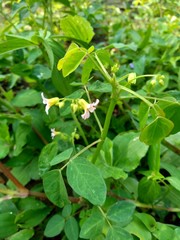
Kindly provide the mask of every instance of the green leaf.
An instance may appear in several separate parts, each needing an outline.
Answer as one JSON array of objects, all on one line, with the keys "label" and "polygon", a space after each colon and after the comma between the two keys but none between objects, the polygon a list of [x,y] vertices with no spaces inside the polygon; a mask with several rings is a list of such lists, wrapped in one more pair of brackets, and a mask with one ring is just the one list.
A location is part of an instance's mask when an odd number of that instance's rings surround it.
[{"label": "green leaf", "polygon": [[22,240],[27,240],[31,239],[34,234],[34,230],[32,229],[23,229],[9,237],[8,240],[19,240],[24,239]]},{"label": "green leaf", "polygon": [[146,227],[150,232],[152,232],[156,230],[156,222],[154,218],[150,215],[145,213],[135,213],[135,215]]},{"label": "green leaf", "polygon": [[28,125],[24,124],[21,124],[21,123],[16,127],[18,128],[14,127],[15,133],[15,137],[16,143],[14,147],[13,155],[16,156],[18,156],[23,150],[24,145],[27,143],[27,137],[29,134],[31,129]]},{"label": "green leaf", "polygon": [[[65,54],[64,58],[60,59],[58,63],[57,67],[59,71],[62,69],[63,76],[65,77],[67,76],[74,71],[75,71],[78,66],[79,66],[83,59],[86,55],[86,50],[82,50],[84,49],[78,47],[78,45],[77,45],[73,43],[73,44],[71,44],[66,54]],[[73,49],[72,46],[73,45]]]},{"label": "green leaf", "polygon": [[[14,167],[11,172],[12,173],[14,177],[16,177],[21,184],[25,186],[31,179],[30,176],[30,170],[29,165],[25,165],[27,166],[18,167]],[[13,183],[10,181],[8,181],[8,186],[13,187],[11,186],[15,186],[14,183]]]},{"label": "green leaf", "polygon": [[132,203],[124,201],[119,201],[117,202],[109,208],[107,214],[107,218],[111,221],[118,223],[118,226],[126,226],[132,219],[133,214],[135,209],[135,205]]},{"label": "green leaf", "polygon": [[169,226],[166,224],[161,223],[157,223],[157,230],[152,234],[159,240],[168,240],[172,239],[174,240],[174,238],[172,238],[174,234],[174,230]]},{"label": "green leaf", "polygon": [[102,148],[100,152],[100,154],[96,162],[96,164],[99,168],[102,174],[103,178],[109,178],[111,177],[115,179],[123,178],[124,180],[127,176],[127,175],[122,169],[118,167],[112,166],[113,164],[113,142],[108,138],[106,138],[103,144]]},{"label": "green leaf", "polygon": [[43,202],[39,200],[32,197],[26,197],[28,198],[23,198],[18,201],[18,209],[21,211],[36,209],[45,208],[46,206]]},{"label": "green leaf", "polygon": [[12,104],[17,107],[29,107],[34,106],[40,103],[42,103],[42,99],[41,98],[40,93],[33,89],[26,89],[21,91],[16,95],[12,101]]},{"label": "green leaf", "polygon": [[112,86],[108,83],[104,83],[98,80],[96,81],[90,85],[89,84],[88,90],[94,92],[99,92],[104,93],[108,92],[107,93],[112,91]]},{"label": "green leaf", "polygon": [[138,50],[137,49],[137,45],[133,42],[129,44],[119,43],[113,43],[109,46],[112,47],[120,49],[130,49],[134,51]]},{"label": "green leaf", "polygon": [[174,240],[180,240],[180,227],[177,227],[174,231]]},{"label": "green leaf", "polygon": [[117,227],[112,226],[109,230],[105,239],[106,240],[123,240],[121,239],[128,240],[133,240],[133,238],[130,233],[129,233],[125,230],[123,228]]},{"label": "green leaf", "polygon": [[174,123],[174,128],[172,130],[171,134],[174,134],[180,131],[180,105],[179,103],[176,103],[172,104],[168,106],[163,109],[166,115],[166,117]]},{"label": "green leaf", "polygon": [[70,3],[69,0],[58,0],[56,1],[60,2],[65,5],[65,6],[70,7]]},{"label": "green leaf", "polygon": [[18,38],[17,39],[13,39],[5,41],[6,42],[1,42],[0,45],[0,54],[3,54],[9,52],[13,50],[21,49],[27,47],[32,46],[35,44],[27,40]]},{"label": "green leaf", "polygon": [[72,205],[70,204],[66,204],[68,205],[65,205],[62,211],[62,216],[65,218],[71,217],[70,216],[72,212]]},{"label": "green leaf", "polygon": [[159,197],[161,193],[161,189],[159,185],[155,180],[149,179],[147,177],[143,177],[140,181],[138,187],[138,192],[139,200],[146,203],[152,203]]},{"label": "green leaf", "polygon": [[109,178],[111,177],[117,180],[118,179],[123,178],[121,179],[126,179],[128,175],[124,172],[121,168],[107,165],[108,164],[101,163],[99,164],[97,164],[97,165],[102,173],[103,177],[103,178],[107,179],[105,178]]},{"label": "green leaf", "polygon": [[5,158],[8,154],[10,150],[10,144],[5,140],[0,138],[0,150],[1,148],[0,155],[0,159],[1,159]]},{"label": "green leaf", "polygon": [[56,156],[51,160],[50,165],[52,166],[64,161],[70,158],[71,155],[73,151],[73,148],[70,148],[66,150]]},{"label": "green leaf", "polygon": [[72,217],[69,217],[65,223],[65,227],[64,228],[65,234],[68,240],[78,240],[79,234],[79,229],[77,221],[74,217],[70,216]]},{"label": "green leaf", "polygon": [[172,176],[173,177],[167,177],[166,179],[173,187],[179,191],[180,191],[180,179],[176,177]]},{"label": "green leaf", "polygon": [[4,140],[9,141],[10,139],[9,128],[6,120],[4,120],[0,122],[0,138],[2,138]]},{"label": "green leaf", "polygon": [[180,179],[180,172],[178,168],[169,163],[165,162],[161,162],[161,167],[163,168],[171,174],[172,176],[177,178]]},{"label": "green leaf", "polygon": [[58,147],[57,142],[53,142],[48,144],[47,144],[42,150],[40,154],[38,163],[39,171],[40,176],[41,176],[51,168],[51,167],[50,163],[53,158],[57,155]]},{"label": "green leaf", "polygon": [[72,93],[72,88],[70,84],[73,80],[72,75],[70,79],[69,77],[64,78],[61,72],[58,71],[57,66],[59,59],[64,57],[65,51],[63,46],[58,42],[48,38],[47,43],[51,48],[53,52],[54,56],[54,65],[52,71],[52,80],[53,84],[58,91],[63,95],[61,96],[66,96],[71,93]]},{"label": "green leaf", "polygon": [[81,228],[80,234],[80,238],[89,239],[95,239],[95,237],[101,233],[104,225],[105,224],[105,220],[102,214],[97,208],[93,208],[91,215],[86,219]]},{"label": "green leaf", "polygon": [[106,185],[97,167],[84,158],[76,158],[68,164],[67,169],[67,178],[70,185],[75,192],[81,196],[85,198],[90,202],[95,205],[101,205],[105,202],[106,196]]},{"label": "green leaf", "polygon": [[15,233],[16,231],[17,233],[17,226],[15,222],[15,215],[9,212],[8,213],[4,213],[0,214],[0,238],[3,239],[4,239],[9,236]]},{"label": "green leaf", "polygon": [[44,190],[49,200],[57,206],[62,207],[66,204],[69,203],[67,192],[62,175],[60,170],[53,170],[48,172],[43,175],[43,182]]},{"label": "green leaf", "polygon": [[140,135],[140,140],[148,145],[150,145],[158,143],[162,140],[170,133],[173,128],[174,125],[172,121],[171,121],[166,118],[158,116],[154,121],[145,127],[142,131]]},{"label": "green leaf", "polygon": [[144,143],[140,142],[139,137],[139,133],[133,132],[126,132],[126,133],[116,136],[113,141],[113,155],[114,165],[116,165],[126,171],[131,171],[133,170],[139,165],[140,161],[145,155],[148,149],[148,148]]},{"label": "green leaf", "polygon": [[65,36],[68,37],[77,39],[83,41],[87,43],[89,43],[94,35],[93,29],[92,28],[90,24],[87,20],[80,16],[73,16],[69,15],[61,20],[60,25],[60,26],[63,31]]},{"label": "green leaf", "polygon": [[125,231],[126,230],[130,233],[138,237],[138,239],[143,240],[150,240],[152,239],[152,235],[151,234],[147,228],[145,226],[138,218],[134,216],[133,219],[129,225],[125,227]]},{"label": "green leaf", "polygon": [[150,111],[150,107],[146,104],[143,102],[142,101],[139,107],[139,115],[138,113],[140,124],[140,129],[143,129],[145,126],[148,119],[149,111]]},{"label": "green leaf", "polygon": [[38,80],[42,80],[51,78],[51,74],[52,74],[51,70],[47,67],[40,64],[36,64],[32,70],[31,73],[31,77],[32,77]]},{"label": "green leaf", "polygon": [[[87,84],[88,80],[89,80],[91,71],[93,70],[94,64],[90,58],[88,58],[83,65],[81,80],[83,85]],[[88,89],[89,91],[89,88]]]},{"label": "green leaf", "polygon": [[60,234],[64,227],[65,223],[65,219],[61,216],[58,214],[56,214],[52,216],[47,223],[47,224],[44,231],[44,235],[47,237],[51,238],[56,236]]},{"label": "green leaf", "polygon": [[43,45],[47,53],[49,60],[49,64],[51,69],[53,69],[54,63],[54,56],[53,51],[51,47],[48,43],[48,41],[42,38],[41,39],[42,45]]},{"label": "green leaf", "polygon": [[16,216],[15,223],[19,225],[20,227],[25,228],[31,228],[36,226],[40,224],[50,212],[51,211],[50,208],[49,208],[45,207],[47,208],[33,209],[27,210],[20,213]]}]

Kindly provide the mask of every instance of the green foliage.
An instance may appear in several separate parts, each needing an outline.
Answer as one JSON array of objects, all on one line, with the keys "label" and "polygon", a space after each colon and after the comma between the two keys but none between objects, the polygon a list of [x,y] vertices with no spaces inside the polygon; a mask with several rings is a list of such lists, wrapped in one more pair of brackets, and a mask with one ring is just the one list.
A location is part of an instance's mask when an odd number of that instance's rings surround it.
[{"label": "green foliage", "polygon": [[84,158],[76,158],[68,164],[67,171],[67,179],[70,185],[76,193],[77,193],[81,196],[89,200],[92,204],[97,205],[101,205],[105,202],[106,194],[106,186],[104,181],[97,167]]},{"label": "green foliage", "polygon": [[17,240],[52,238],[74,240],[82,239],[99,240],[170,240],[179,240],[180,203],[180,124],[180,87],[178,61],[179,63],[178,1],[148,1],[142,0],[113,2],[109,1],[81,0],[77,1],[63,0],[21,1],[0,1],[1,25],[0,58],[0,229],[0,239]]}]

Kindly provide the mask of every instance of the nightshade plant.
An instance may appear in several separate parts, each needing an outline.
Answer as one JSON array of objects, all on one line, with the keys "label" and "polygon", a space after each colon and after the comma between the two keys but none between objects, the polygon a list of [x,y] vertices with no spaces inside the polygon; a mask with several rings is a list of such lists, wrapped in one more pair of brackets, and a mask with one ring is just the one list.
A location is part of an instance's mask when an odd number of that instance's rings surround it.
[{"label": "nightshade plant", "polygon": [[[51,239],[132,240],[179,240],[180,232],[179,222],[180,202],[179,139],[180,105],[179,85],[177,72],[178,50],[178,38],[176,34],[177,19],[176,12],[168,12],[169,1],[156,13],[155,0],[148,4],[135,0],[131,6],[121,5],[122,19],[118,23],[119,7],[103,5],[101,1],[80,1],[80,5],[72,1],[49,1],[47,6],[45,1],[21,1],[11,4],[11,12],[8,4],[1,3],[1,10],[10,11],[10,18],[2,12],[7,25],[1,34],[3,40],[0,44],[1,85],[0,144],[0,167],[2,174],[0,189],[0,239]],[[139,29],[130,24],[132,20],[140,25]],[[172,45],[171,49],[165,49],[166,40]],[[171,18],[174,25],[170,26],[165,20]],[[59,17],[56,9],[64,9]],[[107,15],[104,22],[97,24],[97,19],[102,20]],[[143,27],[151,16],[148,28]],[[139,20],[140,15],[144,17],[144,22]],[[101,38],[106,32],[106,40]],[[109,19],[111,15],[111,23],[108,27]],[[60,28],[57,23],[60,17]],[[141,12],[146,8],[149,12]],[[157,24],[162,20],[162,26]]]}]

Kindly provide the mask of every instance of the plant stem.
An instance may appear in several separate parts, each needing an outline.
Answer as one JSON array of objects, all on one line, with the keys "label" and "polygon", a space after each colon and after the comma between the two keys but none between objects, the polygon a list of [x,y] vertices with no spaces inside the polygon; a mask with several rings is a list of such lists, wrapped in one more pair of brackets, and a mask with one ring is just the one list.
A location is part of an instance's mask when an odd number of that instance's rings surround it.
[{"label": "plant stem", "polygon": [[162,144],[175,153],[179,155],[180,155],[180,149],[177,147],[173,145],[164,139],[162,142]]},{"label": "plant stem", "polygon": [[76,124],[81,136],[82,136],[83,139],[86,145],[88,145],[88,142],[83,130],[76,116],[73,112],[72,110],[72,116]]},{"label": "plant stem", "polygon": [[67,163],[60,169],[61,171],[73,160],[79,156],[91,147],[100,142],[100,139],[99,139],[94,142],[85,147],[72,157],[71,157]]},{"label": "plant stem", "polygon": [[160,169],[160,148],[161,144],[159,143],[155,143],[157,144],[154,144],[149,147],[148,156],[148,161],[149,169],[154,171],[154,172],[158,173]]},{"label": "plant stem", "polygon": [[53,32],[53,17],[52,4],[52,0],[49,0],[49,18],[50,30],[52,34]]},{"label": "plant stem", "polygon": [[138,201],[126,198],[119,196],[112,192],[108,192],[108,195],[116,199],[121,200],[122,200],[134,203],[136,206],[137,207],[149,209],[160,210],[164,210],[170,212],[180,212],[180,208],[169,208],[161,206],[149,204],[142,203]]},{"label": "plant stem", "polygon": [[99,153],[103,144],[108,132],[111,119],[113,111],[114,111],[114,109],[116,102],[114,98],[112,96],[110,103],[107,113],[103,129],[101,135],[100,140],[102,141],[100,142],[99,143],[95,152],[92,159],[92,163],[95,163],[98,155],[99,155]]},{"label": "plant stem", "polygon": [[107,222],[110,227],[112,227],[111,223],[110,222],[107,218],[106,214],[104,212],[101,207],[98,206],[98,208],[101,213]]},{"label": "plant stem", "polygon": [[27,196],[29,192],[29,190],[22,185],[12,174],[3,164],[3,163],[0,162],[0,168],[5,176],[14,183],[18,190],[22,193],[23,193],[24,196]]},{"label": "plant stem", "polygon": [[[124,86],[121,85],[119,86],[120,90],[123,90],[130,93],[140,99],[144,102],[150,107],[153,107],[153,104],[148,100],[144,97],[136,92]],[[154,110],[156,111],[155,108]]]}]

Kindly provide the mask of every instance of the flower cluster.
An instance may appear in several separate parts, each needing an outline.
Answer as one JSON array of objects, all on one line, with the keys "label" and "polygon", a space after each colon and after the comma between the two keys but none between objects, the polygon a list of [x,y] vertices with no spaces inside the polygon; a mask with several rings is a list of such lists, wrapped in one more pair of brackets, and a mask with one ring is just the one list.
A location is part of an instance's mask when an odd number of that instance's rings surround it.
[{"label": "flower cluster", "polygon": [[[71,105],[73,112],[75,112],[79,109],[83,109],[84,111],[84,112],[81,116],[84,120],[88,119],[90,117],[90,113],[93,113],[96,109],[96,108],[99,103],[99,99],[96,99],[96,101],[92,103],[89,103],[83,99],[78,99],[74,104],[74,101]],[[41,95],[43,102],[46,105],[45,110],[45,111],[48,115],[50,107],[53,107],[51,106],[56,105],[60,107],[60,108],[64,106],[64,101],[59,102],[60,99],[57,97],[51,98],[49,99],[45,98],[43,93],[41,93]]]},{"label": "flower cluster", "polygon": [[[96,109],[96,108],[99,103],[99,99],[96,99],[96,101],[91,103],[89,103],[83,99],[77,99],[75,100],[70,100],[72,101],[71,106],[72,110],[74,113],[78,110],[80,109],[84,110],[84,112],[81,116],[84,120],[88,119],[90,117],[90,113],[93,113]],[[49,109],[54,105],[59,106],[59,108],[63,107],[64,106],[64,102],[65,100],[60,101],[60,100],[58,97],[50,98],[51,99],[45,98],[43,93],[41,93],[42,101],[43,99],[43,104],[45,104],[45,111],[47,115],[49,113]],[[57,135],[61,135],[61,133],[57,131],[53,128],[52,130],[51,128],[51,135],[52,139]]]}]

